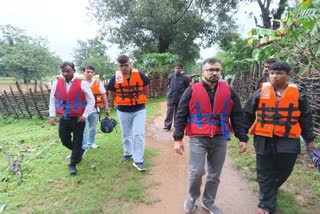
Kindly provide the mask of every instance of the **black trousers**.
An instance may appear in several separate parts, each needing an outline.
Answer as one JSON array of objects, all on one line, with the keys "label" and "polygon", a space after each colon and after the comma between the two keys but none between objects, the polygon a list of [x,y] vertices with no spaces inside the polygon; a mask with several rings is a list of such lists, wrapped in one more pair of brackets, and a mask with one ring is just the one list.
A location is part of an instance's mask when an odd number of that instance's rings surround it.
[{"label": "black trousers", "polygon": [[59,122],[59,136],[62,143],[67,148],[72,151],[69,166],[74,166],[80,162],[82,158],[83,153],[82,148],[83,134],[85,126],[85,123],[78,123],[78,117],[71,117],[66,119],[62,118],[61,118]]},{"label": "black trousers", "polygon": [[[256,164],[257,180],[259,184],[259,202],[258,207],[271,212],[272,214],[275,210],[276,204],[276,196],[278,188],[287,180],[291,173],[294,167],[297,157],[297,153],[282,153],[272,152],[265,154],[256,154]],[[273,146],[270,143],[269,146]]]},{"label": "black trousers", "polygon": [[164,123],[164,127],[169,128],[171,128],[173,121],[173,119],[175,119],[177,111],[178,105],[178,103],[173,103],[168,101],[167,104],[167,110],[166,117]]}]

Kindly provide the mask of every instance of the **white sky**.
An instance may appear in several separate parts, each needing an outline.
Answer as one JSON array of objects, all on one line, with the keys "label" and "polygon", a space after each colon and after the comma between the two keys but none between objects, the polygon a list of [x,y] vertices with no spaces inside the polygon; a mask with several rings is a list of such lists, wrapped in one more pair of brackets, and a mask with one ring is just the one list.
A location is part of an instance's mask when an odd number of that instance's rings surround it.
[{"label": "white sky", "polygon": [[[50,50],[54,52],[64,60],[72,61],[73,59],[72,53],[74,48],[76,48],[76,41],[89,39],[94,37],[96,34],[97,27],[94,21],[88,16],[86,7],[88,6],[88,0],[4,0],[0,0],[0,25],[4,25],[8,24],[25,30],[26,35],[33,37],[40,36],[48,39]],[[250,28],[254,27],[253,19],[249,20],[249,17],[244,13],[246,12],[257,11],[257,8],[250,6],[240,7],[241,16],[237,16],[241,25],[240,31],[245,36]],[[215,47],[203,50],[200,51],[201,58],[212,57],[216,49]],[[120,52],[115,48],[111,48],[109,55],[111,58],[115,58]]]},{"label": "white sky", "polygon": [[48,39],[50,49],[62,58],[62,60],[73,60],[72,54],[73,50],[76,46],[76,40],[83,40],[94,37],[96,33],[96,26],[94,21],[91,22],[86,10],[87,0],[6,0],[0,0],[0,25],[4,25],[9,24],[15,27],[26,30],[25,33],[32,37],[40,36]]}]

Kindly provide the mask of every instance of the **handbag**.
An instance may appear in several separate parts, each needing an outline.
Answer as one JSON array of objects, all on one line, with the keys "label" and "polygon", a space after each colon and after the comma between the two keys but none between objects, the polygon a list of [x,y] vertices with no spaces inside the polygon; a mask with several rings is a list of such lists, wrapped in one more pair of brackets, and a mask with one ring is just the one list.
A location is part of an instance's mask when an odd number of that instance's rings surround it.
[{"label": "handbag", "polygon": [[111,133],[116,126],[117,125],[117,121],[115,119],[111,118],[110,119],[107,115],[105,118],[100,121],[100,130],[104,133]]}]

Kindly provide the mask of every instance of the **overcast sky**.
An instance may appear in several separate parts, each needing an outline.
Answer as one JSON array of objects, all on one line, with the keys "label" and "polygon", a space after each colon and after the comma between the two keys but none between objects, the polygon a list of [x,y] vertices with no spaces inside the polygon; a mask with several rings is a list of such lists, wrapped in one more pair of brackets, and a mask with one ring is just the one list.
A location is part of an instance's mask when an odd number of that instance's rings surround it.
[{"label": "overcast sky", "polygon": [[64,60],[72,60],[72,52],[76,45],[77,40],[83,40],[94,37],[97,29],[94,21],[90,21],[86,8],[87,4],[87,0],[49,0],[51,1],[43,0],[0,0],[0,25],[4,25],[8,24],[26,30],[26,34],[33,37],[38,36],[44,37],[48,40],[50,49],[58,55]]},{"label": "overcast sky", "polygon": [[[96,35],[97,26],[96,25],[87,14],[88,0],[5,0],[0,0],[0,25],[4,25],[8,24],[26,30],[25,33],[31,37],[40,36],[48,39],[50,50],[54,52],[64,60],[73,60],[72,52],[76,45],[76,40],[84,40],[92,38]],[[256,9],[251,7],[242,7],[240,11],[241,16],[237,16],[241,25],[241,32],[243,33],[248,31],[254,24],[244,12],[248,13]],[[215,48],[204,50],[201,51],[201,57],[204,58],[212,56]],[[111,58],[115,58],[120,53],[115,49],[111,49],[109,55]]]}]

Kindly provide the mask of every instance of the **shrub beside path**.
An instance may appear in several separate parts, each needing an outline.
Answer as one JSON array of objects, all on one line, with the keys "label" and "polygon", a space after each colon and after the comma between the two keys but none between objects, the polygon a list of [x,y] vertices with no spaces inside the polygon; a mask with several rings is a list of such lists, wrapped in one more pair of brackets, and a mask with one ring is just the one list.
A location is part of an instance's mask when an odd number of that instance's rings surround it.
[{"label": "shrub beside path", "polygon": [[[140,214],[184,214],[183,203],[188,193],[188,139],[184,138],[185,148],[185,153],[181,156],[173,152],[173,145],[172,130],[168,132],[162,129],[166,111],[166,102],[162,102],[160,110],[161,114],[147,121],[146,132],[146,147],[158,151],[158,154],[151,158],[151,162],[147,174],[144,178],[147,186],[147,192],[150,196],[151,200],[150,204],[141,204],[136,208],[135,213]],[[258,199],[257,193],[250,190],[249,184],[241,176],[239,172],[231,166],[231,158],[227,156],[222,173],[221,180],[217,195],[216,204],[226,214],[234,214],[255,213]],[[194,213],[197,214],[205,214],[209,213],[201,208],[201,200],[199,199],[196,203],[198,207]],[[205,183],[205,175],[202,182]]]}]

